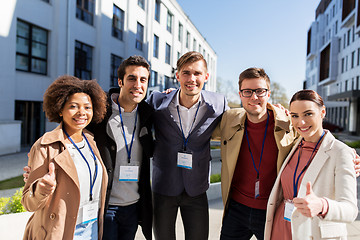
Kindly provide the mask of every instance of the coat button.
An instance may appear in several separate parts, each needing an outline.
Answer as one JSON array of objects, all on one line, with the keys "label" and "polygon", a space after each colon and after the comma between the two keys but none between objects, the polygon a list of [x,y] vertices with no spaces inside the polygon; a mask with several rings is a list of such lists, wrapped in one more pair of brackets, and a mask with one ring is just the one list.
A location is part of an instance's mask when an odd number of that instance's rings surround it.
[{"label": "coat button", "polygon": [[227,143],[227,141],[225,139],[223,143],[225,146]]},{"label": "coat button", "polygon": [[115,146],[111,146],[111,150],[114,151],[116,150]]},{"label": "coat button", "polygon": [[50,215],[50,219],[53,220],[54,220],[56,216],[55,213],[51,213]]}]

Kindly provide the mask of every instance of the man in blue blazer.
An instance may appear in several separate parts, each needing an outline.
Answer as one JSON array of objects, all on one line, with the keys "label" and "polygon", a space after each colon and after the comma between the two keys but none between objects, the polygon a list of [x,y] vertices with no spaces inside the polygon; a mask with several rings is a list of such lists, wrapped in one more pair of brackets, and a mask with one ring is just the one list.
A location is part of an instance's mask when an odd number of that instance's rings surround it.
[{"label": "man in blue blazer", "polygon": [[176,77],[180,84],[180,89],[167,94],[155,92],[147,100],[154,109],[155,147],[153,161],[153,169],[152,184],[154,207],[154,228],[155,238],[159,240],[166,240],[175,239],[175,225],[178,208],[180,209],[185,231],[185,239],[208,240],[209,223],[208,204],[206,192],[209,186],[210,139],[213,131],[219,122],[224,111],[228,108],[226,98],[219,94],[202,90],[204,83],[208,80],[207,63],[201,54],[197,52],[187,52],[177,62],[177,70]]}]

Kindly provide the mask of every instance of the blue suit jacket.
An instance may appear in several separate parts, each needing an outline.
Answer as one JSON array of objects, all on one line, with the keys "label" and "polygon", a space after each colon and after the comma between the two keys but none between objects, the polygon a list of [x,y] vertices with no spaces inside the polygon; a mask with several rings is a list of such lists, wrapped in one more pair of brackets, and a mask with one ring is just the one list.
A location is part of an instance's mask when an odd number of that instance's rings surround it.
[{"label": "blue suit jacket", "polygon": [[155,146],[153,160],[152,191],[167,196],[176,196],[181,194],[185,190],[189,196],[196,196],[205,192],[209,186],[209,161],[211,160],[210,151],[210,139],[213,131],[219,122],[224,111],[228,108],[226,98],[219,94],[202,90],[201,92],[203,100],[207,106],[207,110],[198,124],[193,129],[189,135],[187,146],[187,150],[192,151],[192,169],[186,169],[177,167],[177,155],[183,146],[183,139],[181,130],[173,119],[168,107],[172,99],[176,96],[177,90],[168,94],[164,94],[159,92],[154,92],[147,100],[155,111],[153,116],[154,120],[155,136]]}]

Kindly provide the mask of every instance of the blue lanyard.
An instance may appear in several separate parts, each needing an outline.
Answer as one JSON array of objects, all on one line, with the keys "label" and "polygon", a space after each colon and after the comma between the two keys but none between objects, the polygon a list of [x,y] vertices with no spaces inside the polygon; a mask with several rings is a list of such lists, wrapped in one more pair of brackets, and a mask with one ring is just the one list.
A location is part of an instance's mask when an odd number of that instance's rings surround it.
[{"label": "blue lanyard", "polygon": [[80,154],[85,161],[88,167],[90,179],[90,193],[89,200],[92,201],[93,199],[93,188],[95,184],[96,178],[97,178],[98,166],[96,161],[96,157],[84,133],[82,133],[83,136],[86,141],[91,152],[92,153],[95,165],[95,169],[94,178],[92,182],[92,176],[90,166],[88,162],[85,157],[81,151],[68,134],[64,128],[63,129],[63,130],[66,135],[72,144],[73,144]]},{"label": "blue lanyard", "polygon": [[252,152],[250,146],[249,137],[248,139],[247,124],[246,120],[245,122],[245,133],[247,141],[250,154],[252,159],[253,165],[257,173],[257,179],[259,179],[259,172],[262,159],[264,147],[265,140],[266,138],[267,132],[269,121],[269,114],[267,110],[267,118],[265,132],[263,140],[261,152],[259,166],[258,168],[256,167]]},{"label": "blue lanyard", "polygon": [[179,106],[177,106],[177,111],[179,119],[180,125],[181,130],[184,144],[184,149],[186,152],[186,148],[190,133],[196,120],[196,119],[198,112],[201,102],[200,100],[195,114],[194,119],[192,123],[191,127],[189,131],[188,137],[186,139],[185,137],[182,126],[181,118],[179,110]]},{"label": "blue lanyard", "polygon": [[293,186],[294,192],[293,197],[295,198],[297,195],[298,184],[301,176],[305,171],[308,167],[312,158],[313,155],[317,147],[321,141],[325,133],[325,131],[324,131],[321,136],[314,148],[307,163],[300,173],[296,179],[296,175],[299,164],[302,151],[302,141],[301,141],[299,150],[298,159],[294,174],[293,179]]},{"label": "blue lanyard", "polygon": [[134,140],[135,132],[136,131],[137,115],[138,109],[136,110],[135,121],[132,137],[130,145],[130,149],[128,146],[125,134],[125,132],[123,120],[121,112],[120,103],[119,105],[118,97],[117,100],[117,104],[119,109],[119,113],[120,117],[122,130],[123,134],[124,142],[125,140],[125,145],[128,157],[128,163],[130,163],[131,157],[131,153]]}]

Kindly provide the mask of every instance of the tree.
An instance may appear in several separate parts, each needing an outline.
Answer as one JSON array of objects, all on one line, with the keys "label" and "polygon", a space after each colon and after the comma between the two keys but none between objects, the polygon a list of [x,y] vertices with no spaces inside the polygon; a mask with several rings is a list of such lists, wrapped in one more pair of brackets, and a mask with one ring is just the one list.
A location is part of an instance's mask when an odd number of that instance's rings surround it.
[{"label": "tree", "polygon": [[276,82],[272,82],[271,85],[270,90],[271,88],[270,102],[273,104],[280,104],[286,108],[288,108],[289,99],[288,98],[286,94],[286,90],[278,83]]},{"label": "tree", "polygon": [[217,91],[217,92],[221,93],[227,97],[229,107],[240,107],[240,98],[238,92],[238,83],[237,81],[225,80],[220,77],[217,77],[216,85]]}]

